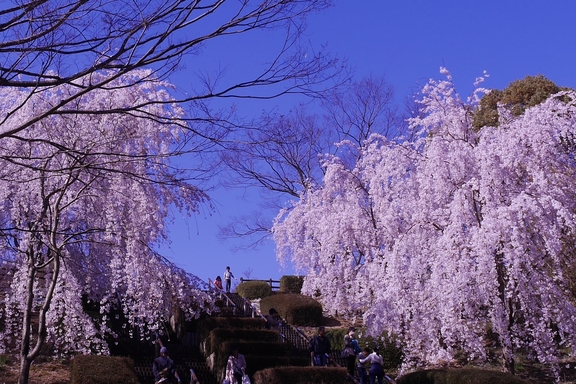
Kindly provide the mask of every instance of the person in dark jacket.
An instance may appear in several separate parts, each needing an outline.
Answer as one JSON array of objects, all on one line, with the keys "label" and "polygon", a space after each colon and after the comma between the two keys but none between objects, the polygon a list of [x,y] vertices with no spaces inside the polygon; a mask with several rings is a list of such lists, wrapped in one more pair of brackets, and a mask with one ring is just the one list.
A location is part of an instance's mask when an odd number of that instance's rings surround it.
[{"label": "person in dark jacket", "polygon": [[173,360],[168,356],[168,352],[167,348],[163,346],[160,350],[160,356],[156,358],[153,362],[152,368],[155,379],[156,384],[161,383],[173,383],[175,382],[180,383],[181,381],[175,367]]},{"label": "person in dark jacket", "polygon": [[313,337],[309,342],[308,346],[314,366],[326,366],[328,362],[331,351],[331,347],[330,342],[325,336],[325,327],[321,325],[318,329],[318,334]]},{"label": "person in dark jacket", "polygon": [[355,338],[354,339],[355,331],[355,327],[349,327],[348,332],[344,337],[344,349],[341,356],[346,362],[348,373],[353,377],[355,372],[356,356],[357,352],[355,347],[359,344],[354,344]]}]

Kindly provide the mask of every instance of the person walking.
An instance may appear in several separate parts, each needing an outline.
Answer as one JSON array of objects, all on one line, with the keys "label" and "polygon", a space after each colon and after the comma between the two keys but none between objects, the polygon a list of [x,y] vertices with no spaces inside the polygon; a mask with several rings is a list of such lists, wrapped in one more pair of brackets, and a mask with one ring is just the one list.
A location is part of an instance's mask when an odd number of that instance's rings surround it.
[{"label": "person walking", "polygon": [[281,325],[281,318],[279,314],[275,308],[270,308],[269,310],[269,314],[266,318],[266,328],[272,330],[278,331]]},{"label": "person walking", "polygon": [[308,348],[311,354],[312,362],[314,366],[327,366],[329,358],[329,354],[331,353],[331,345],[329,340],[325,336],[325,327],[321,325],[318,329],[318,333],[309,341]]},{"label": "person walking", "polygon": [[228,359],[226,368],[225,381],[227,380],[230,384],[242,384],[243,376],[247,373],[245,373],[247,366],[246,361],[244,355],[240,354],[238,346],[234,345],[231,349],[231,354]]},{"label": "person walking", "polygon": [[347,369],[349,374],[354,377],[356,360],[356,353],[354,341],[355,329],[354,327],[349,327],[348,332],[344,337],[344,348],[341,355],[341,358],[345,359]]},{"label": "person walking", "polygon": [[379,384],[383,384],[384,377],[383,358],[379,353],[379,347],[374,347],[372,353],[365,358],[358,360],[362,363],[370,363],[369,378],[370,376],[370,384],[375,384],[377,378]]},{"label": "person walking", "polygon": [[168,355],[168,351],[166,347],[162,346],[160,349],[160,356],[156,358],[153,362],[152,368],[156,384],[163,383],[180,383],[181,381],[173,361]]},{"label": "person walking", "polygon": [[231,279],[234,278],[235,278],[232,272],[231,271],[229,266],[227,266],[223,276],[224,276],[224,278],[226,286],[226,293],[230,293],[231,283]]}]

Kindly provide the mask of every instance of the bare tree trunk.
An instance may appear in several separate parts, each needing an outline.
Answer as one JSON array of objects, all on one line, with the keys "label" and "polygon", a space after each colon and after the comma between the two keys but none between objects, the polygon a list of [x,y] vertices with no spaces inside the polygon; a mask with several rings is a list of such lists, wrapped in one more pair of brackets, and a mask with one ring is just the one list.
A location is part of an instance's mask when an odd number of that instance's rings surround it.
[{"label": "bare tree trunk", "polygon": [[505,369],[510,373],[514,375],[515,373],[515,367],[514,352],[510,335],[514,321],[513,304],[511,299],[506,297],[506,286],[508,283],[508,279],[505,265],[504,264],[504,255],[501,253],[496,253],[496,265],[499,287],[499,293],[501,304],[508,314],[507,323],[507,330],[508,340],[500,340],[502,346],[503,364]]},{"label": "bare tree trunk", "polygon": [[36,270],[34,263],[34,251],[31,246],[28,252],[28,262],[29,262],[27,278],[27,297],[24,312],[22,328],[22,333],[20,351],[20,359],[19,384],[28,384],[31,360],[28,360],[28,356],[30,344],[32,327],[31,328],[32,310],[34,295],[33,289]]},{"label": "bare tree trunk", "polygon": [[34,263],[35,259],[30,257],[31,262],[27,279],[27,297],[24,315],[20,353],[20,368],[18,384],[28,384],[29,380],[30,367],[35,358],[39,355],[40,351],[46,340],[47,334],[46,319],[46,315],[50,307],[51,302],[58,279],[60,266],[60,258],[58,252],[54,252],[53,257],[49,257],[49,261],[40,267],[45,267],[49,264],[53,264],[53,269],[51,275],[51,282],[42,306],[39,311],[38,322],[37,340],[31,352],[30,349],[32,342],[32,316],[34,296],[33,286],[38,268]]}]

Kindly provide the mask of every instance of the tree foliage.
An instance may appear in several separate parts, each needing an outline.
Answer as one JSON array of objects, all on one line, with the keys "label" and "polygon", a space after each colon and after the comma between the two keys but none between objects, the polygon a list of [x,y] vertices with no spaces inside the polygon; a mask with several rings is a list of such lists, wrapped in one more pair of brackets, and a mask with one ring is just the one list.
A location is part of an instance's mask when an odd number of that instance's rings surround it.
[{"label": "tree foliage", "polygon": [[[0,217],[2,271],[9,271],[0,281],[10,287],[1,308],[2,348],[15,344],[21,348],[21,383],[26,383],[28,368],[46,341],[57,354],[71,352],[107,352],[102,338],[110,334],[109,322],[112,311],[120,311],[131,329],[156,328],[174,304],[183,307],[193,317],[206,298],[195,289],[195,278],[152,251],[155,244],[166,239],[166,222],[173,207],[190,214],[208,197],[193,183],[215,171],[204,155],[238,127],[234,105],[215,109],[209,100],[268,99],[291,93],[315,93],[326,80],[336,78],[344,69],[321,50],[313,52],[301,42],[307,14],[329,7],[330,0],[215,1],[181,0],[154,1],[142,0],[7,0],[0,3],[0,86],[0,191],[3,207]],[[279,37],[276,48],[263,53],[261,63],[251,63],[255,69],[228,77],[218,58],[202,67],[196,57],[220,42],[235,43],[238,36],[261,31]],[[189,89],[169,90],[163,81],[192,62],[194,66],[188,71]],[[176,168],[171,161],[176,155],[195,153],[194,163],[200,167],[186,171]],[[83,313],[81,297],[100,309],[99,319],[92,319]],[[229,50],[219,50],[219,59],[225,63]],[[38,327],[31,327],[32,317],[39,313]]]},{"label": "tree foliage", "polygon": [[492,90],[481,98],[478,110],[474,114],[473,126],[478,129],[484,126],[499,126],[498,104],[502,104],[514,116],[518,116],[524,113],[526,109],[542,103],[551,95],[567,89],[558,86],[548,79],[541,75],[535,76],[527,76],[523,79],[512,82],[503,90]]},{"label": "tree foliage", "polygon": [[568,144],[575,133],[576,111],[574,92],[567,91],[561,94],[568,102],[553,97],[526,110],[514,120],[500,114],[499,128],[488,126],[475,130],[472,114],[479,97],[464,102],[457,96],[449,75],[446,81],[433,81],[423,89],[422,115],[411,119],[412,128],[417,134],[415,141],[389,140],[377,134],[358,150],[361,156],[353,168],[336,156],[325,159],[326,171],[321,188],[303,194],[300,200],[279,215],[273,229],[279,260],[291,260],[306,276],[302,292],[318,296],[327,311],[334,312],[347,309],[351,315],[361,309],[366,326],[376,336],[385,330],[401,338],[405,355],[404,367],[431,366],[464,356],[470,361],[485,361],[488,357],[486,338],[488,329],[497,338],[505,365],[512,371],[517,350],[528,351],[528,357],[555,367],[562,349],[574,350],[576,331],[576,309],[570,295],[570,285],[565,273],[567,265],[574,265],[572,249],[576,234],[576,193],[572,187],[576,180],[575,150]]},{"label": "tree foliage", "polygon": [[[142,334],[160,327],[162,321],[168,319],[174,307],[182,307],[188,317],[198,316],[209,300],[192,277],[153,251],[155,245],[168,239],[165,224],[172,206],[190,215],[207,198],[171,160],[190,139],[181,108],[174,104],[167,90],[168,84],[150,79],[151,71],[136,71],[113,80],[110,88],[91,92],[75,102],[77,109],[42,119],[18,134],[0,139],[0,261],[8,273],[9,289],[0,308],[1,337],[0,350],[16,345],[21,351],[21,383],[26,382],[29,366],[47,342],[56,355],[71,353],[107,353],[106,338],[116,336],[110,327],[118,315],[125,319],[124,325]],[[31,90],[9,87],[0,88],[1,117],[14,113],[7,121],[17,124],[34,116],[91,81],[100,81],[97,73],[68,84]],[[131,114],[109,113],[135,104],[146,105]],[[100,311],[95,317],[90,317],[83,306],[87,302]],[[21,106],[13,113],[12,105]]]}]

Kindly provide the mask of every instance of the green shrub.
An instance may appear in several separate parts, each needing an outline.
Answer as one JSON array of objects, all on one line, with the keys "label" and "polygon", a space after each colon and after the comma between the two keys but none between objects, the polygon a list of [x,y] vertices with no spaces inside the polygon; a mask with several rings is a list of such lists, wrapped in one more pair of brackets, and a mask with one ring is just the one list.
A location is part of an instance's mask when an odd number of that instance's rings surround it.
[{"label": "green shrub", "polygon": [[279,293],[291,293],[300,294],[304,280],[303,276],[286,275],[281,277],[280,282],[280,286]]},{"label": "green shrub", "polygon": [[239,353],[243,354],[247,361],[247,365],[250,366],[250,362],[253,356],[267,356],[275,358],[282,356],[287,357],[292,354],[292,347],[289,343],[277,342],[263,342],[241,341],[226,341],[214,347],[214,365],[217,371],[225,368],[229,356],[230,356],[232,347],[234,346],[238,347]]},{"label": "green shrub", "polygon": [[271,287],[267,282],[263,281],[247,281],[239,284],[236,289],[237,293],[241,296],[249,300],[266,297],[272,295],[272,291]]},{"label": "green shrub", "polygon": [[485,126],[498,126],[499,115],[497,109],[498,102],[502,104],[509,110],[512,115],[517,116],[523,114],[526,109],[544,102],[551,95],[570,88],[560,88],[550,80],[541,75],[535,76],[527,76],[521,80],[516,80],[508,85],[503,91],[497,90],[493,90],[488,94],[484,95],[480,101],[479,109],[475,113],[473,117],[473,124],[474,128],[479,129]]},{"label": "green shrub", "polygon": [[211,317],[200,320],[197,324],[196,329],[202,339],[207,338],[211,331],[217,328],[238,329],[263,329],[265,325],[265,320],[261,318],[251,318],[229,317]]},{"label": "green shrub", "polygon": [[260,307],[263,313],[268,313],[270,308],[275,308],[281,316],[290,324],[298,326],[318,326],[322,324],[322,305],[316,300],[308,296],[297,294],[279,294],[264,298],[260,302]]},{"label": "green shrub", "polygon": [[[402,363],[403,355],[401,348],[397,347],[395,338],[389,337],[387,333],[384,333],[378,337],[366,336],[362,328],[358,328],[355,336],[361,349],[367,348],[379,347],[379,351],[383,358],[383,365],[386,370],[397,369],[400,365]],[[326,330],[326,336],[329,340],[333,349],[336,350],[342,350],[344,347],[344,337],[348,331],[348,327],[343,328],[330,328]]]},{"label": "green shrub", "polygon": [[76,355],[71,362],[71,384],[104,384],[113,383],[140,384],[134,369],[134,363],[130,358],[124,357],[117,357],[94,355]]},{"label": "green shrub", "polygon": [[311,383],[320,384],[344,384],[348,383],[347,378],[347,373],[345,368],[326,367],[297,367],[292,366],[288,367],[279,367],[266,369],[256,372],[254,376],[254,384],[307,384]]},{"label": "green shrub", "polygon": [[344,337],[348,331],[348,327],[344,328],[332,328],[326,329],[325,337],[329,340],[333,350],[335,349],[339,350],[344,349]]},{"label": "green shrub", "polygon": [[487,383],[510,384],[526,384],[527,382],[511,374],[498,371],[478,369],[474,368],[464,368],[466,369],[429,370],[417,371],[403,376],[397,380],[397,384],[459,384],[463,383],[470,384],[483,384]]},{"label": "green shrub", "polygon": [[310,366],[310,357],[308,353],[304,355],[298,356],[288,356],[266,355],[267,356],[259,355],[255,355],[247,356],[247,374],[252,377],[258,371],[275,367],[292,367],[296,366],[305,367]]},{"label": "green shrub", "polygon": [[208,355],[215,351],[222,343],[227,342],[249,341],[254,342],[279,342],[279,336],[277,332],[268,330],[244,329],[234,329],[218,328],[211,331],[207,338],[205,338],[206,343],[205,352]]}]

